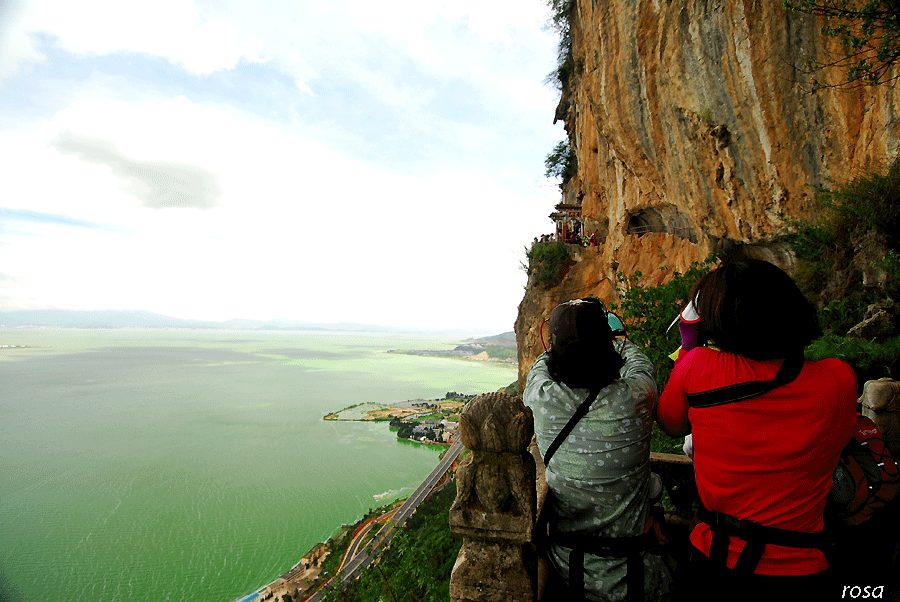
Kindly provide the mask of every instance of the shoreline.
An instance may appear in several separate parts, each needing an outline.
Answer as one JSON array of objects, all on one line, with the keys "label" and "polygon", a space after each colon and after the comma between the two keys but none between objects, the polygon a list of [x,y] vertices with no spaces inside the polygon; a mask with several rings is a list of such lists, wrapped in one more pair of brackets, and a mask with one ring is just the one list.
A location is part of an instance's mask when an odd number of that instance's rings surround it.
[{"label": "shoreline", "polygon": [[[235,602],[271,601],[276,602],[288,594],[298,602],[305,599],[322,588],[324,583],[330,582],[330,577],[319,583],[319,578],[328,576],[327,572],[323,573],[322,564],[329,555],[330,541],[340,542],[348,537],[351,543],[342,555],[336,575],[348,560],[346,556],[361,533],[366,533],[378,523],[386,523],[404,500],[398,500],[374,510],[381,510],[378,514],[360,520],[348,534],[348,525],[343,525],[339,534],[315,545],[288,571],[269,583],[242,598],[238,598]],[[476,396],[466,395],[442,400],[409,400],[388,405],[369,403],[358,404],[324,416],[324,420],[355,422],[388,422],[394,418],[419,415],[425,410],[427,415],[433,414],[436,406],[439,411],[455,410],[456,418],[467,400]],[[457,435],[455,428],[448,441],[423,440],[396,436],[398,440],[420,445],[426,445],[450,448]],[[357,418],[341,418],[339,413],[356,410],[362,406],[377,406],[366,412],[365,416]],[[386,412],[397,412],[393,417],[386,416],[376,419],[371,415]],[[445,482],[448,477],[445,473],[440,482]]]},{"label": "shoreline", "polygon": [[325,415],[322,420],[357,422],[388,422],[392,430],[397,429],[397,439],[414,443],[447,447],[458,431],[459,415],[466,403],[476,395],[448,392],[444,399],[425,400],[419,399],[385,404],[373,402],[364,402]]},{"label": "shoreline", "polygon": [[452,442],[440,442],[427,440],[423,441],[412,439],[407,438],[403,438],[398,435],[396,439],[409,442],[413,444],[427,445],[447,447],[448,448],[452,446]]},{"label": "shoreline", "polygon": [[491,356],[489,350],[483,350],[478,352],[453,350],[449,351],[435,350],[414,351],[406,350],[389,350],[385,353],[425,357],[429,357],[443,359],[451,359],[460,361],[477,362],[484,362],[517,367],[519,360],[515,357],[501,357]]},{"label": "shoreline", "polygon": [[239,599],[234,602],[251,602],[255,600],[278,602],[286,595],[290,595],[295,601],[299,602],[320,591],[331,581],[331,576],[323,568],[323,563],[329,556],[329,543],[335,541],[339,545],[344,539],[348,541],[347,549],[341,551],[340,563],[334,572],[336,576],[352,558],[346,557],[351,550],[358,554],[370,532],[380,523],[382,527],[387,524],[407,498],[402,498],[373,510],[379,513],[361,519],[352,525],[343,525],[340,533],[314,545],[291,569],[274,580]]}]

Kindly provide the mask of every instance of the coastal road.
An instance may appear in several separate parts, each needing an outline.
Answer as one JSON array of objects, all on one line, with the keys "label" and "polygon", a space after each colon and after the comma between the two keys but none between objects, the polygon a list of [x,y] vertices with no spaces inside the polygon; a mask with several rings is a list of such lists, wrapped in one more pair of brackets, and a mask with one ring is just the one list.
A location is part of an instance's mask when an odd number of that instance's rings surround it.
[{"label": "coastal road", "polygon": [[[369,530],[364,528],[351,544],[349,550],[355,550],[356,554],[352,558],[346,559],[341,570],[335,578],[340,580],[341,588],[354,579],[366,568],[371,565],[382,547],[388,543],[392,537],[395,529],[403,525],[447,471],[463,449],[462,443],[456,440],[438,465],[400,507],[375,538],[366,546],[361,551],[357,549],[360,540]],[[317,592],[308,598],[306,602],[321,602],[323,596]],[[334,587],[333,578],[319,590]]]},{"label": "coastal road", "polygon": [[340,573],[345,567],[348,562],[355,558],[358,553],[363,540],[368,536],[369,532],[379,524],[383,525],[394,517],[398,510],[392,510],[381,516],[372,519],[363,525],[353,537],[349,545],[341,564],[335,572]]}]

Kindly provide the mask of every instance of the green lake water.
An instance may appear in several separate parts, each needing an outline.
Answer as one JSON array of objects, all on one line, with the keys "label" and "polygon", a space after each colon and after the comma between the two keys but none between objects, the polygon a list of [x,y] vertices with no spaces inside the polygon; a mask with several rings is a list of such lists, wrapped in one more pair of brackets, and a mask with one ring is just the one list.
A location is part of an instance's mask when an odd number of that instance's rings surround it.
[{"label": "green lake water", "polygon": [[440,449],[397,441],[386,424],[322,421],[323,415],[361,402],[391,402],[442,397],[448,391],[477,393],[496,390],[517,379],[513,366],[383,353],[389,349],[449,349],[460,341],[455,337],[354,333],[156,330],[0,330],[0,345],[29,345],[25,348],[0,348],[0,581],[0,598],[24,601],[158,601],[231,602],[270,582],[292,567],[307,550],[372,509],[409,492],[435,467]]}]

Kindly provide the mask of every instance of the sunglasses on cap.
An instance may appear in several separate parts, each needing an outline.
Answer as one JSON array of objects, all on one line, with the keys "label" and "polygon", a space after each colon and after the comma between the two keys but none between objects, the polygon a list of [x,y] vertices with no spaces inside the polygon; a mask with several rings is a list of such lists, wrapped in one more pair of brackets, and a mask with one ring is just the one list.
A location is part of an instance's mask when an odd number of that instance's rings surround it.
[{"label": "sunglasses on cap", "polygon": [[[578,305],[583,303],[596,305],[605,316],[613,337],[627,337],[626,329],[622,320],[614,313],[608,310],[604,303],[599,299],[591,297],[580,299],[572,300],[559,305]],[[543,347],[546,352],[547,347],[543,333],[544,325],[549,322],[551,318],[545,318],[540,325],[540,335]]]}]

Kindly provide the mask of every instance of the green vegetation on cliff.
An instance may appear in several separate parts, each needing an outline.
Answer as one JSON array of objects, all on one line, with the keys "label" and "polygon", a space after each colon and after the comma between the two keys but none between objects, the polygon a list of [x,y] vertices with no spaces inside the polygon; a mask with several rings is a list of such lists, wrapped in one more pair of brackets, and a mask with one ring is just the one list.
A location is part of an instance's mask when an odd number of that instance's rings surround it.
[{"label": "green vegetation on cliff", "polygon": [[333,602],[444,602],[449,599],[449,578],[462,542],[461,538],[451,533],[449,526],[449,509],[457,495],[455,481],[451,481],[444,488],[428,497],[394,536],[389,546],[381,555],[375,564],[363,573],[342,592],[335,589],[327,592],[324,599]]},{"label": "green vegetation on cliff", "polygon": [[577,160],[568,139],[559,141],[553,151],[545,158],[545,175],[550,178],[554,178],[559,180],[559,187],[562,190],[568,181],[577,174]]},{"label": "green vegetation on cliff", "polygon": [[[654,286],[645,286],[638,284],[643,276],[639,271],[627,277],[624,273],[618,273],[620,303],[610,305],[610,309],[622,318],[626,324],[628,338],[644,351],[657,368],[656,382],[661,393],[674,364],[669,355],[681,346],[680,333],[676,325],[670,328],[673,320],[687,303],[690,291],[696,281],[711,268],[714,261],[712,258],[704,262],[693,263],[685,273],[674,272],[668,282]],[[682,453],[683,438],[673,438],[662,432],[658,425],[654,424],[651,441],[651,452]]]},{"label": "green vegetation on cliff", "polygon": [[844,48],[845,56],[827,64],[823,64],[811,58],[806,66],[809,71],[816,71],[829,66],[835,66],[846,70],[846,83],[861,82],[874,85],[895,79],[896,75],[890,76],[891,69],[900,58],[900,4],[894,0],[784,0],[783,7],[792,11],[811,14],[823,17],[825,21],[821,31],[824,36],[838,39]]},{"label": "green vegetation on cliff", "polygon": [[557,32],[560,38],[557,49],[557,66],[547,77],[545,81],[563,91],[575,69],[575,65],[572,50],[570,31],[570,18],[576,4],[576,0],[548,0],[547,4],[551,9],[550,27]]},{"label": "green vegetation on cliff", "polygon": [[[818,191],[824,208],[815,219],[794,223],[794,232],[782,239],[796,254],[797,266],[790,274],[804,293],[819,309],[819,320],[826,334],[811,345],[806,351],[807,359],[838,358],[852,365],[861,379],[900,376],[900,339],[890,330],[877,337],[848,336],[850,329],[863,321],[872,303],[889,302],[900,294],[900,161],[896,161],[882,173],[870,172],[846,183]],[[673,363],[667,356],[680,345],[678,329],[668,327],[688,301],[690,289],[699,278],[713,267],[716,258],[712,257],[703,262],[693,264],[684,274],[675,272],[668,282],[655,286],[639,286],[642,274],[618,274],[620,303],[611,306],[626,322],[629,338],[644,350],[658,368],[657,381],[661,391],[667,381]]]},{"label": "green vegetation on cliff", "polygon": [[[795,278],[805,293],[818,301],[834,287],[831,280],[835,272],[847,269],[855,260],[867,238],[886,252],[872,260],[872,267],[884,276],[880,287],[864,286],[861,277],[841,288],[839,296],[832,294],[830,299],[823,299],[821,305],[844,302],[848,299],[859,301],[865,296],[870,300],[877,297],[896,296],[900,291],[900,160],[896,160],[884,173],[874,172],[867,173],[849,182],[817,191],[824,210],[812,220],[802,220],[794,223],[794,232],[787,237],[787,242],[797,255],[798,265]],[[830,321],[833,316],[824,316]]]},{"label": "green vegetation on cliff", "polygon": [[878,303],[889,307],[900,293],[900,159],[883,172],[869,172],[849,182],[818,190],[824,209],[815,219],[795,222],[793,233],[785,239],[797,255],[797,268],[793,276],[805,294],[817,303],[821,325],[826,335],[814,342],[807,351],[808,359],[839,358],[853,366],[861,381],[883,377],[900,378],[900,337],[896,336],[897,309],[893,310],[894,327],[871,333],[849,331],[864,320],[873,304]]},{"label": "green vegetation on cliff", "polygon": [[703,262],[694,262],[685,273],[674,272],[668,282],[654,286],[644,286],[639,284],[644,275],[639,271],[627,276],[623,272],[618,273],[620,303],[610,305],[610,309],[625,321],[628,338],[644,351],[657,368],[657,384],[661,391],[668,379],[673,362],[668,356],[681,345],[679,329],[671,324],[688,302],[690,290],[700,277],[711,269],[714,259],[710,258]]},{"label": "green vegetation on cliff", "polygon": [[569,260],[568,253],[563,243],[557,242],[546,242],[532,245],[530,248],[526,248],[526,256],[528,263],[523,268],[531,281],[543,290],[548,290],[560,282],[566,265]]}]

